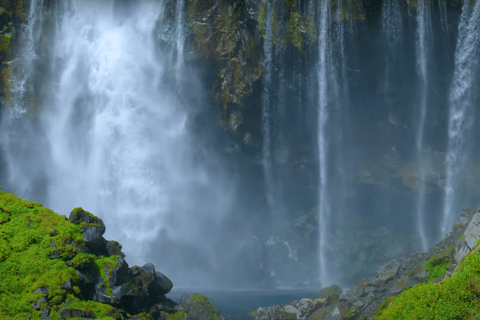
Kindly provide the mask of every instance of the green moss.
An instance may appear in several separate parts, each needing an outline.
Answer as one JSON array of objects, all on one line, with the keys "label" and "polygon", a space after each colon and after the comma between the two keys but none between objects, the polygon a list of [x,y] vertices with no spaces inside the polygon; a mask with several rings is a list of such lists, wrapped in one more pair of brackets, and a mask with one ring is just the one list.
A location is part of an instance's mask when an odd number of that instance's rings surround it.
[{"label": "green moss", "polygon": [[188,316],[186,312],[182,311],[181,311],[174,314],[170,314],[167,316],[167,320],[188,320]]},{"label": "green moss", "polygon": [[119,258],[119,256],[112,256],[108,257],[102,256],[101,257],[94,260],[94,268],[102,278],[103,280],[101,287],[106,286],[106,293],[111,296],[112,296],[112,292],[110,284],[110,280],[112,279],[112,273],[113,275],[112,269],[116,267],[118,263],[115,259],[115,258]]},{"label": "green moss", "polygon": [[[116,316],[113,307],[96,301],[82,301],[79,295],[78,282],[78,276],[74,268],[70,266],[74,264],[89,263],[93,260],[95,266],[100,267],[99,271],[103,270],[102,277],[106,278],[110,268],[116,265],[113,257],[107,258],[103,257],[99,258],[78,251],[75,246],[84,245],[81,226],[70,223],[65,217],[54,212],[38,203],[21,199],[12,194],[0,191],[0,214],[1,219],[0,240],[0,319],[41,319],[41,312],[33,309],[32,303],[43,297],[43,293],[33,293],[39,288],[48,288],[48,300],[45,306],[51,309],[50,317],[54,320],[60,319],[59,310],[67,301],[73,301],[72,307],[88,308],[98,319],[119,319],[119,315]],[[71,281],[73,288],[73,294],[60,287],[67,281]],[[60,253],[56,259],[48,257],[56,250]],[[51,248],[53,243],[57,249]]]},{"label": "green moss", "polygon": [[266,30],[265,28],[265,24],[266,16],[265,18],[266,12],[266,4],[267,3],[263,2],[259,11],[258,17],[257,22],[258,20],[258,29],[261,36],[264,37],[265,35]]},{"label": "green moss", "polygon": [[217,320],[219,312],[218,311],[214,306],[212,306],[208,298],[200,293],[196,293],[192,295],[192,305],[201,305],[207,309],[207,310],[213,314],[213,320]]},{"label": "green moss", "polygon": [[480,307],[480,264],[480,253],[476,250],[472,250],[465,256],[460,265],[460,269],[450,277],[445,279],[439,284],[428,283],[417,285],[403,292],[399,297],[393,298],[391,305],[383,310],[377,310],[376,319],[469,319],[477,315]]}]

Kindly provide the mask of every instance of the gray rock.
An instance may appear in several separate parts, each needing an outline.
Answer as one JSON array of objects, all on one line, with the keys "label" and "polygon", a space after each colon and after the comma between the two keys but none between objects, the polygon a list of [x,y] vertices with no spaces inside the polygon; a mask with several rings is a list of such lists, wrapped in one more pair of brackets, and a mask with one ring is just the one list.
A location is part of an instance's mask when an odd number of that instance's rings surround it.
[{"label": "gray rock", "polygon": [[333,295],[339,296],[343,291],[343,289],[337,285],[331,285],[331,286],[323,288],[318,292],[319,297],[322,298],[327,298]]},{"label": "gray rock", "polygon": [[376,274],[376,278],[378,279],[387,281],[391,279],[396,276],[400,265],[396,260],[391,260],[391,261],[384,265],[383,265],[377,269]]},{"label": "gray rock", "polygon": [[340,300],[354,301],[359,299],[363,293],[363,289],[358,287],[359,286],[354,286],[356,287],[353,287],[349,290],[342,292],[339,297]]},{"label": "gray rock", "polygon": [[341,320],[342,318],[342,316],[338,307],[337,307],[327,316],[326,320]]},{"label": "gray rock", "polygon": [[459,263],[462,259],[470,250],[465,239],[459,239],[457,242],[455,249],[453,258],[455,263]]},{"label": "gray rock", "polygon": [[284,310],[288,313],[293,314],[295,314],[297,319],[301,317],[302,315],[302,314],[298,309],[291,305],[288,305],[288,304],[284,306]]},{"label": "gray rock", "polygon": [[158,271],[156,271],[155,274],[155,280],[157,288],[160,294],[165,294],[169,292],[173,288],[173,284],[171,280],[162,273]]},{"label": "gray rock", "polygon": [[473,249],[477,241],[480,237],[480,213],[476,213],[473,217],[466,229],[464,233],[465,240],[467,244],[467,246],[471,249]]}]

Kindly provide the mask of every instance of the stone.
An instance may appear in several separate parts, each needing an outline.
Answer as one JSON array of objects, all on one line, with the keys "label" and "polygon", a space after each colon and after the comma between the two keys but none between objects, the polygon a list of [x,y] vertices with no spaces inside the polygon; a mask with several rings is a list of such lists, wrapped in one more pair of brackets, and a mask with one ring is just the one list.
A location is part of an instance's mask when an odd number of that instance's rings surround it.
[{"label": "stone", "polygon": [[340,296],[339,295],[343,292],[343,290],[340,286],[336,285],[331,285],[331,286],[323,288],[318,292],[319,297],[322,298],[327,298],[332,295]]},{"label": "stone", "polygon": [[467,244],[466,240],[461,238],[461,239],[458,240],[456,244],[454,253],[453,258],[454,262],[458,264],[463,258],[470,250]]},{"label": "stone", "polygon": [[345,291],[340,294],[339,299],[342,300],[353,301],[359,299],[363,293],[363,289],[358,287],[359,286],[354,286],[356,287],[353,287],[349,290]]},{"label": "stone", "polygon": [[83,230],[83,235],[86,247],[93,253],[98,256],[103,255],[107,256],[108,252],[106,248],[107,243],[103,236],[106,229],[104,224],[101,219],[86,211],[81,208],[76,208],[70,213],[69,220],[72,223],[82,226]]},{"label": "stone", "polygon": [[340,310],[337,306],[327,317],[326,320],[341,320],[343,318],[340,312]]},{"label": "stone", "polygon": [[476,213],[473,217],[466,229],[464,233],[464,238],[466,242],[468,247],[471,249],[473,249],[477,241],[480,237],[480,213]]},{"label": "stone", "polygon": [[167,294],[173,288],[173,284],[171,280],[162,273],[156,270],[155,275],[155,280],[158,292],[161,294]]},{"label": "stone", "polygon": [[324,320],[338,307],[334,306],[327,306],[317,310],[311,315],[306,319],[310,320]]},{"label": "stone", "polygon": [[400,265],[396,260],[391,260],[391,261],[384,265],[383,265],[377,269],[376,274],[376,279],[384,280],[387,281],[391,279],[396,276]]},{"label": "stone", "polygon": [[190,307],[188,311],[188,320],[201,320],[214,319],[219,317],[219,313],[217,309],[213,308],[210,302],[206,296],[198,294],[193,294],[192,301]]},{"label": "stone", "polygon": [[286,305],[285,304],[284,309],[287,313],[294,314],[295,314],[297,319],[301,317],[302,314],[298,309],[291,305]]},{"label": "stone", "polygon": [[307,298],[304,298],[297,301],[296,304],[297,309],[304,315],[308,315],[309,314],[320,307],[325,305],[327,300],[323,298],[319,299],[312,300]]},{"label": "stone", "polygon": [[116,241],[111,240],[106,242],[106,249],[108,253],[108,256],[116,255],[120,255],[123,259],[125,256],[125,254],[120,250],[122,249],[122,245]]}]

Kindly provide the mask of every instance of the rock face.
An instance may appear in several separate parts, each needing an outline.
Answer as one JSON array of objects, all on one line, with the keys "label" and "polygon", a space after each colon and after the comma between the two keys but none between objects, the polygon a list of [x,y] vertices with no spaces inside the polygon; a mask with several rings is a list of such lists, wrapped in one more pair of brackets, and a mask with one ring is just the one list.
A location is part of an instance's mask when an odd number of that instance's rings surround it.
[{"label": "rock face", "polygon": [[[83,238],[85,246],[79,245],[72,242],[86,258],[70,263],[75,269],[79,278],[78,286],[85,300],[95,300],[113,306],[119,310],[118,319],[124,319],[123,313],[132,314],[148,313],[154,319],[167,319],[167,315],[182,312],[185,319],[205,320],[219,317],[218,311],[209,303],[208,298],[199,294],[195,295],[193,300],[189,302],[184,300],[182,306],[164,296],[172,289],[173,285],[170,279],[162,273],[156,270],[154,264],[148,263],[142,267],[138,266],[129,267],[124,259],[125,255],[121,251],[121,245],[115,241],[107,241],[103,236],[106,228],[102,220],[81,208],[76,208],[70,214],[69,221],[82,227]],[[59,311],[61,318],[68,318],[80,317],[87,318],[91,317],[91,312],[86,308],[79,308],[67,303]],[[39,311],[41,305],[46,302],[43,297],[31,305]],[[39,288],[36,292],[48,295],[48,288]],[[72,290],[72,284],[68,281],[63,287]],[[102,259],[100,263],[92,257],[92,254]],[[48,314],[45,319],[49,319]]]},{"label": "rock face", "polygon": [[[374,278],[369,280],[363,280],[357,285],[348,290],[344,291],[339,287],[334,285],[318,291],[321,298],[316,300],[304,299],[285,304],[259,309],[250,314],[257,320],[290,319],[373,319],[374,314],[386,299],[400,295],[402,291],[415,285],[429,281],[439,283],[446,277],[452,276],[457,270],[461,260],[476,244],[480,237],[479,227],[480,221],[480,208],[476,211],[464,210],[454,227],[452,232],[448,233],[445,238],[425,253],[413,253],[405,256],[403,264],[393,260],[379,267]],[[433,266],[446,265],[446,273],[436,278],[432,278],[430,269],[425,265],[429,263]],[[295,311],[290,307],[296,307]]]}]

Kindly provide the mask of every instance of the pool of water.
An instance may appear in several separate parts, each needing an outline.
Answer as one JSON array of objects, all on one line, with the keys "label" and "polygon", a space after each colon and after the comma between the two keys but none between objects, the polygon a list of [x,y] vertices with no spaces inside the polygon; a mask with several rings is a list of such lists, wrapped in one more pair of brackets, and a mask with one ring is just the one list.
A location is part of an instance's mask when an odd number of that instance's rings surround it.
[{"label": "pool of water", "polygon": [[249,320],[254,319],[247,313],[261,307],[266,307],[298,300],[302,298],[309,298],[313,299],[318,298],[318,291],[311,289],[286,289],[264,290],[232,290],[228,291],[222,290],[216,290],[196,288],[176,288],[174,287],[171,292],[167,294],[167,297],[178,303],[181,297],[185,293],[191,295],[195,293],[201,293],[208,297],[210,301],[219,311],[221,316],[225,317],[229,320]]}]

